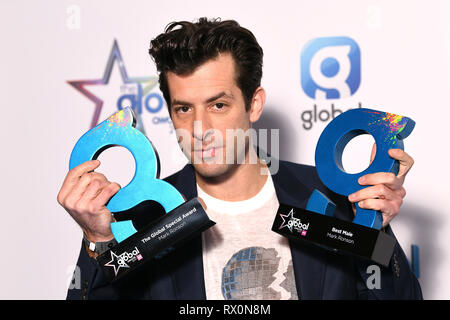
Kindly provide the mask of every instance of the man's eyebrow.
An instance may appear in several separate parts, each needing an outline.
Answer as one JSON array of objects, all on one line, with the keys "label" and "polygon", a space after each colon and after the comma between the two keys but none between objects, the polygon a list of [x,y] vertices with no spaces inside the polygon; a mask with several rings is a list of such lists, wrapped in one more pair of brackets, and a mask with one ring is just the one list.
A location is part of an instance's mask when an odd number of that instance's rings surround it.
[{"label": "man's eyebrow", "polygon": [[[204,102],[206,103],[210,103],[214,101],[223,97],[225,98],[232,99],[234,98],[233,95],[227,93],[223,91],[209,98]],[[180,100],[175,99],[172,101],[172,105],[177,105],[190,106],[194,105],[192,103]]]},{"label": "man's eyebrow", "polygon": [[207,99],[205,102],[208,103],[212,102],[223,97],[230,99],[233,99],[233,96],[229,94],[228,94],[225,92],[221,92],[212,97]]},{"label": "man's eyebrow", "polygon": [[174,99],[171,104],[174,105],[192,106],[192,104],[191,103],[180,100]]}]

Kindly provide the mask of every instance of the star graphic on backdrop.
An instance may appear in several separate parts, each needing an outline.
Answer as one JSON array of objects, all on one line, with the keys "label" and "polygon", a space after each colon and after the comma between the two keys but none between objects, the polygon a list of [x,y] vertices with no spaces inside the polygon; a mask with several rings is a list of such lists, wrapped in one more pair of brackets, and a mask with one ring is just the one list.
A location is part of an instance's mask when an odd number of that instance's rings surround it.
[{"label": "star graphic on backdrop", "polygon": [[129,268],[129,266],[122,260],[124,259],[120,259],[120,256],[118,256],[112,251],[110,251],[111,255],[111,261],[107,262],[104,266],[114,267],[115,276],[117,276],[118,272],[119,272],[120,268]]},{"label": "star graphic on backdrop", "polygon": [[[292,218],[293,220],[293,214],[294,212],[292,208],[289,213],[286,215],[280,214],[280,216],[282,219],[283,220],[281,226],[278,228],[281,229],[284,227],[287,226],[292,233],[292,225],[289,225],[288,223]],[[289,220],[286,219],[289,218]]]},{"label": "star graphic on backdrop", "polygon": [[[104,73],[102,78],[90,80],[73,80],[67,81],[68,83],[94,103],[95,107],[93,117],[91,121],[90,128],[95,127],[98,123],[99,118],[103,105],[103,100],[85,88],[86,86],[99,85],[107,85],[110,79],[112,70],[115,62],[117,62],[122,80],[124,84],[141,84],[143,88],[143,95],[145,95],[151,91],[155,87],[158,82],[158,78],[154,76],[152,77],[136,77],[130,78],[126,70],[118,45],[117,40],[114,40],[113,46],[108,59]],[[135,112],[137,119],[137,127],[143,131],[145,131],[141,121],[139,112]]]}]

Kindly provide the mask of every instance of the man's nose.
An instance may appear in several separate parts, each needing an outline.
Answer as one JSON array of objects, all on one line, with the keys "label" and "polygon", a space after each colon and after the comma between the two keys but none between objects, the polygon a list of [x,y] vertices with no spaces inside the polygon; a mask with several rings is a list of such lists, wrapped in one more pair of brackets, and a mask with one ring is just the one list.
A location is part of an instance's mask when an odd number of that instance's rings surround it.
[{"label": "man's nose", "polygon": [[195,112],[194,120],[193,125],[193,137],[198,140],[202,141],[206,139],[209,134],[212,133],[213,129],[210,124],[210,120],[206,112],[202,110],[197,110],[201,108],[197,108]]}]

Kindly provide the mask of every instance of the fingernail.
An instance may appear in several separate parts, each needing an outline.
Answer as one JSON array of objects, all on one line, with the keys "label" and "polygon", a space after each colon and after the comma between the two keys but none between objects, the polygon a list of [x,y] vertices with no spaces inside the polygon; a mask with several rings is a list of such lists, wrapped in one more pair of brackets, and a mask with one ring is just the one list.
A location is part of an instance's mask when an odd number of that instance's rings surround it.
[{"label": "fingernail", "polygon": [[358,179],[358,183],[361,184],[365,182],[366,178],[363,176]]},{"label": "fingernail", "polygon": [[350,201],[353,201],[355,198],[355,194],[351,194],[348,196]]}]

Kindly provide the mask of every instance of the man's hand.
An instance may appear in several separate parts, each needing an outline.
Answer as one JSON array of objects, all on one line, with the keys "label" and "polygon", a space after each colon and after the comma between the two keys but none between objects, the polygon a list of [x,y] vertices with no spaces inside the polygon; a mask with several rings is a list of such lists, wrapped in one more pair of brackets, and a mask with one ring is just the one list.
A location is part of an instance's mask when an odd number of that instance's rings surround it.
[{"label": "man's hand", "polygon": [[[348,199],[353,203],[357,202],[360,208],[377,210],[382,212],[383,218],[383,227],[389,224],[392,219],[397,215],[406,193],[403,187],[405,176],[414,164],[414,159],[401,149],[391,149],[388,154],[393,158],[399,161],[399,171],[397,175],[385,172],[380,172],[366,175],[361,177],[357,182],[361,185],[371,185],[368,187],[349,195]],[[373,161],[376,151],[376,145],[373,146],[371,157],[371,162]]]},{"label": "man's hand", "polygon": [[64,181],[57,198],[59,203],[74,219],[79,224],[87,238],[92,242],[105,242],[113,239],[110,224],[114,219],[111,213],[105,206],[111,197],[120,190],[120,185],[116,183],[108,181],[104,175],[93,171],[100,165],[100,161],[96,160],[90,160],[76,167],[69,171]]}]

